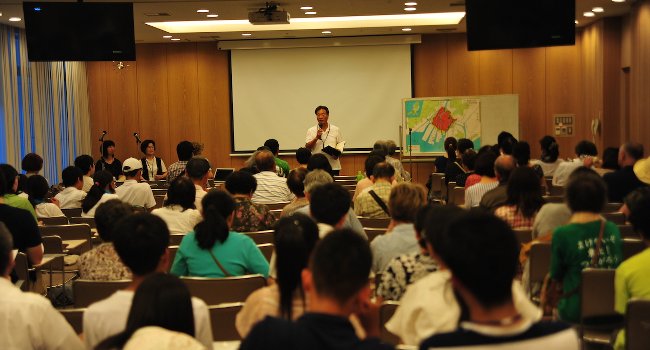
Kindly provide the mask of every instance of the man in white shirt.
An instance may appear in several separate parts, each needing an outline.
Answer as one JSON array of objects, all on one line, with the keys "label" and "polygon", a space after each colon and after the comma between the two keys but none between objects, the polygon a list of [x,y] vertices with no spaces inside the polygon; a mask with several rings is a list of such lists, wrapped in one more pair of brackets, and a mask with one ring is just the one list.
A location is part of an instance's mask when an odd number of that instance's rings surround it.
[{"label": "man in white shirt", "polygon": [[146,183],[141,183],[142,179],[142,164],[140,160],[133,158],[129,158],[124,161],[122,168],[124,174],[126,178],[125,182],[119,187],[115,191],[120,200],[135,207],[143,207],[148,209],[154,207],[156,203],[151,187]]},{"label": "man in white shirt", "polygon": [[208,161],[204,158],[198,157],[194,157],[187,162],[185,174],[193,181],[196,190],[195,197],[195,205],[198,210],[202,209],[201,200],[207,193],[208,179],[210,176],[210,171],[211,167]]},{"label": "man in white shirt", "polygon": [[2,275],[0,279],[0,348],[5,349],[84,349],[83,343],[62,315],[53,308],[49,300],[35,293],[25,293],[11,283],[10,274],[14,265],[14,261],[12,249],[13,245],[12,238],[4,224],[0,221],[0,270]]},{"label": "man in white shirt", "polygon": [[333,156],[324,152],[323,149],[330,145],[333,149],[344,140],[343,139],[339,128],[328,123],[329,115],[329,109],[325,106],[318,106],[315,110],[317,125],[312,127],[307,130],[305,147],[310,150],[312,154],[323,153],[327,158],[332,168],[333,175],[338,175],[340,171],[341,167],[339,156]]},{"label": "man in white shirt", "polygon": [[[103,340],[124,330],[135,291],[143,280],[149,275],[155,272],[166,272],[170,264],[168,247],[169,241],[169,232],[164,221],[155,215],[146,213],[132,215],[120,221],[113,231],[114,247],[121,260],[132,271],[132,282],[126,289],[118,291],[109,297],[90,305],[85,312],[83,318],[84,340],[87,348],[92,349]],[[192,302],[195,328],[195,338],[201,342],[206,348],[212,348],[213,339],[208,309],[206,304],[198,298],[192,298]]]},{"label": "man in white shirt", "polygon": [[255,157],[255,163],[260,173],[254,175],[257,181],[257,188],[252,197],[252,202],[258,204],[270,204],[284,202],[290,202],[295,197],[289,189],[286,182],[286,178],[278,176],[275,171],[276,164],[274,159],[274,155],[270,151],[264,150],[258,153]]},{"label": "man in white shirt", "polygon": [[94,159],[89,155],[84,154],[77,157],[74,162],[75,166],[81,169],[83,173],[83,186],[82,190],[85,192],[88,192],[94,183],[93,178],[95,172]]},{"label": "man in white shirt", "polygon": [[596,157],[598,153],[596,145],[592,142],[585,140],[578,142],[575,148],[576,158],[570,161],[560,163],[555,171],[552,181],[553,186],[564,186],[567,184],[569,177],[573,171],[582,166],[586,166],[590,167],[593,163],[593,157]]},{"label": "man in white shirt", "polygon": [[67,166],[62,173],[62,179],[65,189],[57,194],[55,197],[59,202],[60,209],[68,209],[81,208],[81,204],[87,193],[82,190],[84,183],[82,170],[74,166]]}]

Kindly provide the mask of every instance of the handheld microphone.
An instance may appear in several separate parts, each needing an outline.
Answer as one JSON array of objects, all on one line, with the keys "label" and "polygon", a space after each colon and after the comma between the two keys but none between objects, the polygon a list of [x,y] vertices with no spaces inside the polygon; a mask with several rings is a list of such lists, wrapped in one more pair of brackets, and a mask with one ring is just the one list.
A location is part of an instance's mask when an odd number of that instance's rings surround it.
[{"label": "handheld microphone", "polygon": [[101,142],[103,142],[104,137],[107,133],[107,131],[105,130],[103,130],[99,140]]},{"label": "handheld microphone", "polygon": [[136,132],[134,132],[133,135],[135,137],[137,145],[138,144],[142,142],[143,141],[141,141],[138,133]]}]

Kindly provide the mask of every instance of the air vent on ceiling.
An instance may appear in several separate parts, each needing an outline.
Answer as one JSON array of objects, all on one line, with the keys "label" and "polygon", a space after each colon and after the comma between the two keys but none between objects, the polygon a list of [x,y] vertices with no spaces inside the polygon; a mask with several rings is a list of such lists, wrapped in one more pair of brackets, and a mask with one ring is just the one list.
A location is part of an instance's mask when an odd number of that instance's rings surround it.
[{"label": "air vent on ceiling", "polygon": [[157,17],[170,16],[170,14],[169,13],[161,12],[159,13],[145,13],[145,16],[152,17]]}]

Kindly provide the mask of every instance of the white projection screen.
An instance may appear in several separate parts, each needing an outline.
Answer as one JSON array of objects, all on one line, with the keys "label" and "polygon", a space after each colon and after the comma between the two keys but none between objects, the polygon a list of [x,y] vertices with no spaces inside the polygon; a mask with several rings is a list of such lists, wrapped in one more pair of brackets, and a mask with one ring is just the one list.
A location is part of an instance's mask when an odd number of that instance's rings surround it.
[{"label": "white projection screen", "polygon": [[279,141],[281,150],[294,150],[305,145],[306,130],[316,124],[314,110],[317,105],[326,105],[330,111],[330,123],[339,127],[346,144],[346,150],[371,148],[375,141],[381,139],[392,139],[399,143],[399,129],[402,117],[402,99],[412,97],[411,86],[411,53],[409,45],[372,46],[241,50],[231,50],[231,60],[233,152],[250,152],[262,145],[266,139],[274,138]]}]

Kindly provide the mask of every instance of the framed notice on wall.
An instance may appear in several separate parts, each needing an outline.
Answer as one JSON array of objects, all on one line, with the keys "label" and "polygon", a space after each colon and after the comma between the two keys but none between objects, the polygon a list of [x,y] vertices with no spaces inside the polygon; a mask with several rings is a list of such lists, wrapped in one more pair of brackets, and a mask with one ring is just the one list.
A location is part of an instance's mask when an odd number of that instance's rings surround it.
[{"label": "framed notice on wall", "polygon": [[554,133],[556,137],[569,137],[574,135],[575,125],[574,123],[575,119],[575,114],[554,114],[553,117],[554,129]]}]

